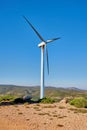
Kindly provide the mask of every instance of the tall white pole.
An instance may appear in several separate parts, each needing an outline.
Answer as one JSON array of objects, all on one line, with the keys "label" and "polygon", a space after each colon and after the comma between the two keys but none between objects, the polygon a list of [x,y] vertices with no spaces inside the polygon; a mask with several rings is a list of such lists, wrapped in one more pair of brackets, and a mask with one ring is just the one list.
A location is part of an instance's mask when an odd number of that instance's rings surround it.
[{"label": "tall white pole", "polygon": [[41,100],[44,96],[44,46],[42,46],[41,49],[41,83],[40,94],[40,98]]}]

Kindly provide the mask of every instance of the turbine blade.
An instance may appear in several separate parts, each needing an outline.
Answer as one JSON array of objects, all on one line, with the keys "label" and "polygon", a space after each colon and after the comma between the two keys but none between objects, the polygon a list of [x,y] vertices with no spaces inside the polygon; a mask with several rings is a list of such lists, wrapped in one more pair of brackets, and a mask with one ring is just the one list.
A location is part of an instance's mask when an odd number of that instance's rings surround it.
[{"label": "turbine blade", "polygon": [[34,27],[24,15],[23,17],[26,21],[31,27],[38,36],[42,41],[45,41],[42,37]]},{"label": "turbine blade", "polygon": [[49,73],[49,63],[48,52],[47,45],[46,47],[46,55],[47,67],[48,75]]},{"label": "turbine blade", "polygon": [[58,38],[54,38],[50,40],[47,40],[46,43],[52,42],[56,40],[59,40],[60,38],[59,36]]}]

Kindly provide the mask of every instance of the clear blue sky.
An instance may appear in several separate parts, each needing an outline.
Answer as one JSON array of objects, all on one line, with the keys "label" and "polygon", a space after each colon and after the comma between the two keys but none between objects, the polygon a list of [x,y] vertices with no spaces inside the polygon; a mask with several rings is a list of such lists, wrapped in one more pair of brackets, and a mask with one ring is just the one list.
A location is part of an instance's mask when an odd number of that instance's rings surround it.
[{"label": "clear blue sky", "polygon": [[0,2],[0,84],[6,84],[29,85],[40,85],[40,50],[37,46],[40,41],[36,34],[35,34],[31,28],[25,21],[22,17],[22,15],[25,15],[35,27],[44,38],[44,39],[48,39],[56,37],[61,37],[61,40],[53,42],[48,45],[49,56],[50,68],[50,74],[48,77],[47,73],[46,64],[45,67],[45,82],[46,86],[48,85],[60,87],[75,87],[87,89],[87,1],[85,0],[49,0],[42,0],[44,1],[38,0],[13,0],[4,1]]}]

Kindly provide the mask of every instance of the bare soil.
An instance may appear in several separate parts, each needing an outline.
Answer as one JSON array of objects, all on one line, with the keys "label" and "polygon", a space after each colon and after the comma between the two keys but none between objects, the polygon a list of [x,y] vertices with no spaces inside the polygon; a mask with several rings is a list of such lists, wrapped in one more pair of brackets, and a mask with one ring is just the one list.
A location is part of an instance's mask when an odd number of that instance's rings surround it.
[{"label": "bare soil", "polygon": [[0,106],[0,130],[87,130],[87,114],[86,112],[84,113],[85,110],[87,110],[87,109],[80,109],[82,110],[82,112],[78,112],[79,109],[76,108],[72,106],[67,103],[63,102],[59,102],[61,103],[47,104],[28,104],[16,105]]}]

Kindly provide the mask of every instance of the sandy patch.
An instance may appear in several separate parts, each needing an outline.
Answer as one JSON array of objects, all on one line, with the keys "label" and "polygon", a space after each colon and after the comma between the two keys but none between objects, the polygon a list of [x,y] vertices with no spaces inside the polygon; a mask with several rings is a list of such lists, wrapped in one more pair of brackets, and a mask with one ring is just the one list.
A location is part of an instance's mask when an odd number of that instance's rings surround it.
[{"label": "sandy patch", "polygon": [[66,103],[60,102],[61,103],[49,104],[38,104],[20,105],[16,105],[4,106],[0,106],[0,130],[87,130],[87,113],[79,113],[74,110],[75,108]]}]

